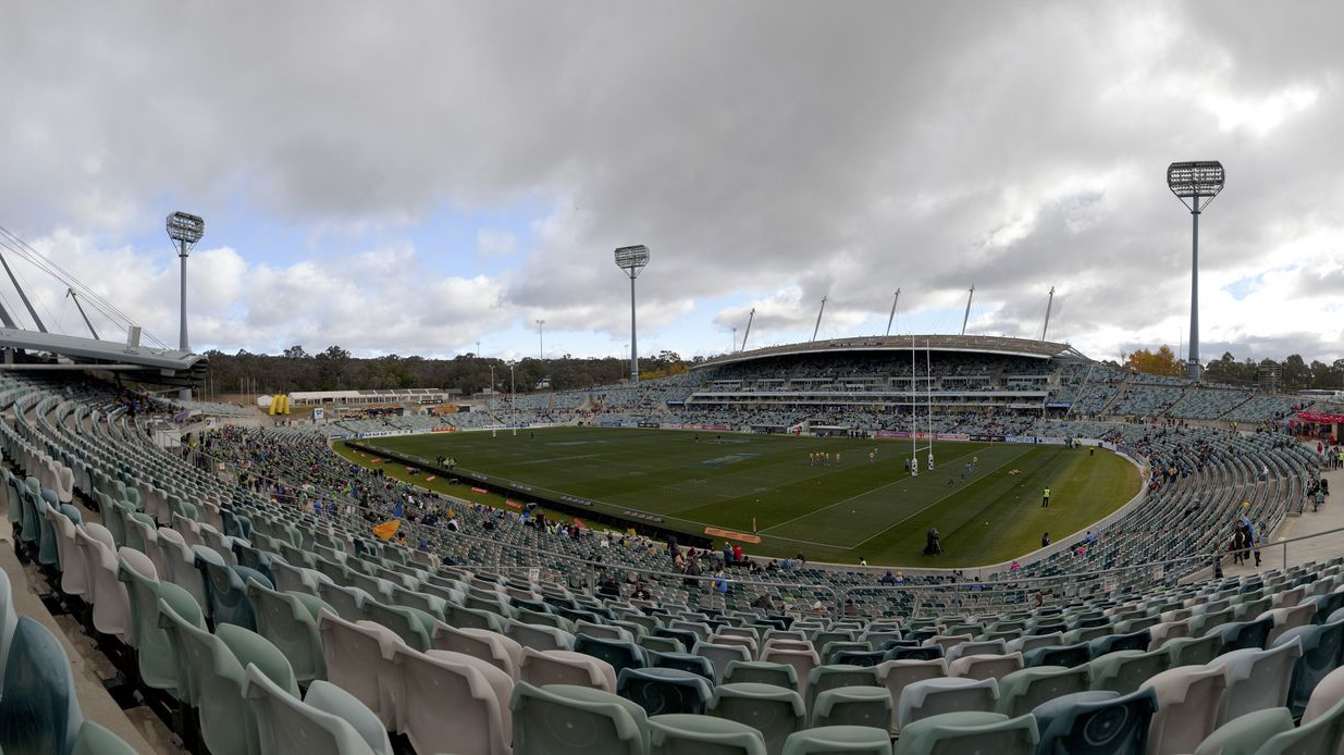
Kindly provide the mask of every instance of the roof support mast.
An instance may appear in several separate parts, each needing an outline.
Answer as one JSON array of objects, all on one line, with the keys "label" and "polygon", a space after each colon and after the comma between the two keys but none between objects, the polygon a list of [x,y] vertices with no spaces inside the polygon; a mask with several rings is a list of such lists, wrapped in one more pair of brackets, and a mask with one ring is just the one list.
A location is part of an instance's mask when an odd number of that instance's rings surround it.
[{"label": "roof support mast", "polygon": [[1049,296],[1046,309],[1041,339],[1042,341],[1046,340],[1051,313],[1054,295],[1055,295],[1055,287],[1052,286],[1049,292]]},{"label": "roof support mast", "polygon": [[895,292],[887,326],[885,335],[889,336],[894,319],[901,290],[899,287]]},{"label": "roof support mast", "polygon": [[968,320],[975,289],[973,284],[970,289],[961,331],[960,335],[965,335],[966,327]]},{"label": "roof support mast", "polygon": [[741,343],[739,347],[739,351],[744,351],[754,318],[755,309],[753,307],[750,311],[747,325]]},{"label": "roof support mast", "polygon": [[[0,265],[3,265],[4,269],[39,331],[43,334],[48,332],[45,326],[33,307],[25,292],[2,254],[0,254]],[[13,328],[14,326],[11,320],[6,316],[5,318],[7,326]]]},{"label": "roof support mast", "polygon": [[818,333],[827,298],[825,295],[821,300],[820,307],[814,328],[814,332],[811,341],[815,341]]},{"label": "roof support mast", "polygon": [[100,339],[89,318],[83,309],[73,288],[68,288],[68,295],[74,302],[85,323],[95,340],[100,340]]}]

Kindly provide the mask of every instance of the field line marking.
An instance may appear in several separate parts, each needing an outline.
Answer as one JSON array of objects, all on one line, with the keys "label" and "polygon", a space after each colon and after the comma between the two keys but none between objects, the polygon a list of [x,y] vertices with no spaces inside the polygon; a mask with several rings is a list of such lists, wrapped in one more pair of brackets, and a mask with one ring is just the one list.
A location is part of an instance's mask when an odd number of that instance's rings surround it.
[{"label": "field line marking", "polygon": [[[930,508],[939,504],[946,499],[961,491],[955,488],[950,492],[904,518],[877,532],[852,546],[851,549],[860,547],[875,538],[913,518]],[[1009,464],[1019,459],[1038,446],[1034,445],[1026,445],[1024,451],[1010,458],[987,473],[982,480],[987,478]]]},{"label": "field line marking", "polygon": [[[873,493],[889,487],[898,483],[910,481],[911,477],[902,477],[890,482],[861,492],[824,507],[810,511],[806,513],[758,531],[758,534],[765,534],[772,530],[786,525],[815,514],[821,513],[853,500]],[[951,458],[951,460],[959,459],[973,452],[969,451],[965,453]],[[829,473],[822,473],[819,477]]]}]

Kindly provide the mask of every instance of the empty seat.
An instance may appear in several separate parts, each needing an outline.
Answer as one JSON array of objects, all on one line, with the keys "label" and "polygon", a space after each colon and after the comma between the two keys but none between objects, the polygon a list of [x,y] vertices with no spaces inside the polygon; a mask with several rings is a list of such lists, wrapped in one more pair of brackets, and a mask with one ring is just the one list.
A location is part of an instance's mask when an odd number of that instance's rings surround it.
[{"label": "empty seat", "polygon": [[1036,718],[1040,737],[1038,753],[1068,753],[1072,755],[1142,755],[1146,753],[1152,716],[1158,707],[1156,697],[1152,689],[1142,689],[1125,697],[1109,690],[1081,692],[1066,695],[1047,701],[1033,710],[1032,715]]},{"label": "empty seat", "polygon": [[290,663],[297,681],[303,685],[326,676],[325,662],[317,620],[322,608],[332,609],[316,597],[305,593],[277,592],[256,581],[250,581],[246,589],[254,610],[258,633],[280,649]]},{"label": "empty seat", "polygon": [[561,684],[590,687],[609,692],[616,692],[617,675],[611,665],[595,657],[570,651],[557,650],[537,651],[531,648],[523,648],[519,675],[520,679],[536,686],[544,686],[550,684]]},{"label": "empty seat", "polygon": [[663,668],[625,669],[618,677],[617,688],[620,695],[640,705],[650,715],[659,715],[667,713],[704,713],[711,696],[711,685],[700,675],[679,669]]},{"label": "empty seat", "polygon": [[686,653],[677,653],[673,652],[663,653],[650,651],[646,655],[650,667],[677,669],[697,674],[712,682],[714,681],[714,670],[708,659],[703,657]]},{"label": "empty seat", "polygon": [[1096,690],[1111,690],[1123,695],[1128,694],[1140,688],[1148,679],[1169,668],[1170,658],[1166,652],[1159,650],[1149,652],[1134,650],[1122,650],[1109,653],[1090,662],[1087,666],[1090,677],[1090,688]]},{"label": "empty seat", "polygon": [[709,709],[709,714],[752,726],[762,734],[767,752],[774,755],[782,751],[785,739],[805,726],[806,712],[804,702],[799,694],[791,690],[771,685],[754,683],[719,684],[714,690]]},{"label": "empty seat", "polygon": [[606,638],[587,635],[582,633],[575,636],[574,650],[601,660],[607,663],[618,673],[625,668],[641,668],[648,664],[643,649],[629,639]]},{"label": "empty seat", "polygon": [[892,717],[893,708],[890,696],[884,687],[874,686],[847,686],[826,690],[815,698],[810,713],[810,723],[814,726],[843,725],[880,727],[888,725]]},{"label": "empty seat", "polygon": [[1301,716],[1313,691],[1321,679],[1335,669],[1344,651],[1344,620],[1332,623],[1316,624],[1292,629],[1280,636],[1274,643],[1275,647],[1296,641],[1302,646],[1302,655],[1295,663],[1288,706],[1296,718]]},{"label": "empty seat", "polygon": [[1021,653],[999,655],[993,654],[984,654],[964,655],[949,663],[948,670],[949,676],[963,677],[975,679],[1000,678],[1023,668],[1023,658]]},{"label": "empty seat", "polygon": [[398,636],[390,630],[372,622],[350,622],[323,608],[319,613],[318,625],[327,673],[327,680],[347,691],[376,714],[386,727],[394,726],[396,712],[385,691],[392,686],[388,680],[390,662],[396,647],[404,644]]},{"label": "empty seat", "polygon": [[123,546],[120,556],[119,578],[126,584],[130,600],[133,644],[137,649],[136,658],[141,681],[148,687],[168,692],[179,700],[184,700],[186,680],[181,677],[181,665],[174,656],[172,646],[159,615],[159,604],[161,600],[185,621],[202,629],[206,627],[202,610],[191,595],[178,586],[154,578],[153,565],[144,555]]},{"label": "empty seat", "polygon": [[650,755],[766,755],[767,751],[760,732],[749,726],[727,719],[701,715],[683,714],[664,714],[650,717],[648,721],[649,731]]},{"label": "empty seat", "polygon": [[1092,659],[1088,643],[1077,643],[1072,645],[1046,646],[1034,648],[1024,653],[1024,662],[1027,667],[1042,666],[1062,666],[1070,668],[1087,663]]},{"label": "empty seat", "polygon": [[882,686],[876,668],[836,664],[819,666],[810,672],[806,699],[809,710],[813,709],[818,695],[830,689],[852,686]]},{"label": "empty seat", "polygon": [[643,755],[647,752],[646,741],[647,715],[640,706],[628,700],[599,690],[563,685],[553,685],[543,689],[520,681],[515,687],[512,700],[514,726],[513,749],[515,755],[593,755],[597,753],[616,755]]},{"label": "empty seat", "polygon": [[247,669],[247,694],[252,714],[256,721],[259,755],[287,755],[291,753],[331,753],[335,755],[391,755],[392,749],[387,734],[378,718],[360,702],[336,686],[321,680],[314,681],[303,700],[283,689],[252,664]]},{"label": "empty seat", "polygon": [[768,684],[795,691],[799,689],[797,670],[792,666],[787,664],[758,661],[731,661],[728,665],[723,679],[723,683],[755,683]]},{"label": "empty seat", "polygon": [[1069,668],[1053,666],[1040,666],[1016,671],[998,679],[1000,696],[996,708],[997,712],[1013,718],[1029,713],[1041,704],[1058,697],[1088,690],[1090,685],[1090,673],[1087,666]]},{"label": "empty seat", "polygon": [[1091,657],[1095,659],[1112,652],[1124,650],[1148,651],[1151,640],[1151,633],[1146,629],[1126,634],[1109,634],[1089,641],[1089,650]]},{"label": "empty seat", "polygon": [[[0,698],[0,751],[22,755],[63,755],[73,748],[83,719],[77,697],[70,665],[59,640],[37,621],[25,616],[14,620],[8,646],[9,654],[2,681],[3,694]],[[12,614],[12,605],[0,607]],[[3,583],[8,588],[8,578]]]},{"label": "empty seat", "polygon": [[1165,644],[1161,649],[1168,652],[1171,660],[1170,665],[1172,668],[1190,665],[1202,665],[1211,662],[1220,652],[1222,645],[1222,638],[1218,635],[1209,635],[1201,637],[1185,637],[1173,639]]},{"label": "empty seat", "polygon": [[1292,682],[1292,676],[1297,660],[1302,654],[1301,642],[1289,642],[1267,650],[1249,648],[1223,653],[1207,666],[1223,670],[1227,690],[1223,698],[1223,708],[1218,720],[1219,725],[1242,715],[1267,708],[1282,707],[1287,704]]},{"label": "empty seat", "polygon": [[520,645],[538,650],[572,650],[574,646],[574,635],[559,628],[543,625],[529,624],[510,619],[506,622],[504,632],[508,636],[517,641]]},{"label": "empty seat", "polygon": [[124,640],[129,638],[131,623],[129,600],[125,585],[118,580],[119,564],[111,536],[108,530],[95,523],[89,523],[80,527],[76,534],[88,574],[86,581],[88,588],[86,599],[93,604],[92,624],[99,633],[115,636]]},{"label": "empty seat", "polygon": [[454,628],[439,622],[431,641],[433,649],[437,649],[463,653],[486,661],[506,672],[511,678],[518,679],[524,649],[514,640],[502,634],[483,629],[469,628]]},{"label": "empty seat", "polygon": [[1216,728],[1222,707],[1226,682],[1223,671],[1219,668],[1186,666],[1171,669],[1154,676],[1143,687],[1155,692],[1158,708],[1153,717],[1150,732],[1149,752],[1155,755],[1165,755],[1191,752]]},{"label": "empty seat", "polygon": [[514,683],[508,674],[485,661],[458,653],[436,650],[421,653],[404,645],[393,649],[393,663],[399,670],[396,725],[397,730],[405,733],[416,752],[437,752],[453,750],[491,755],[506,755],[510,750],[512,715],[509,707]]},{"label": "empty seat", "polygon": [[849,726],[826,726],[807,729],[795,733],[786,740],[782,755],[892,755],[890,735],[884,728]]},{"label": "empty seat", "polygon": [[1039,738],[1036,720],[1031,714],[1011,719],[1002,714],[985,712],[968,711],[936,715],[916,721],[903,729],[895,751],[896,755],[932,755],[936,753],[993,753],[997,755],[1034,755]]},{"label": "empty seat", "polygon": [[976,680],[949,677],[929,679],[913,683],[905,687],[900,696],[897,718],[899,726],[903,729],[907,724],[932,715],[961,711],[994,711],[998,696],[996,681],[992,679]]},{"label": "empty seat", "polygon": [[1274,625],[1272,617],[1264,617],[1254,621],[1240,622],[1228,622],[1214,627],[1205,632],[1206,636],[1218,636],[1221,643],[1219,650],[1220,654],[1240,649],[1247,648],[1263,649],[1268,644],[1268,636]]},{"label": "empty seat", "polygon": [[945,649],[940,645],[929,645],[925,646],[906,647],[900,646],[890,648],[884,655],[884,660],[932,660],[945,658]]}]

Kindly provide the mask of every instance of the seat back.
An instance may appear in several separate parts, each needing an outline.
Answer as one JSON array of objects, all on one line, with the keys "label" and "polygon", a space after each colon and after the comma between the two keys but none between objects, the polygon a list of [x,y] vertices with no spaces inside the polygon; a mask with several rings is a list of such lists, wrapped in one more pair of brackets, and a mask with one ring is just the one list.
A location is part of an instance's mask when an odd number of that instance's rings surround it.
[{"label": "seat back", "polygon": [[[259,755],[287,755],[291,753],[330,753],[334,755],[370,755],[392,751],[385,731],[380,731],[382,739],[376,751],[361,732],[347,718],[309,704],[290,694],[277,685],[253,664],[246,669],[247,693],[250,711],[256,722]],[[309,689],[309,698],[320,696],[326,687],[337,688],[319,680]],[[360,704],[351,697],[346,706]],[[373,714],[365,709],[369,717]]]},{"label": "seat back", "polygon": [[1268,708],[1283,707],[1287,705],[1292,687],[1292,676],[1298,659],[1302,657],[1302,642],[1290,642],[1265,650],[1249,648],[1225,653],[1216,658],[1209,666],[1223,670],[1226,684],[1226,693],[1223,698],[1223,708],[1218,721],[1220,725],[1245,714]]},{"label": "seat back", "polygon": [[1294,666],[1288,705],[1294,716],[1300,718],[1313,691],[1321,680],[1338,666],[1344,650],[1344,620],[1331,623],[1319,624],[1293,628],[1273,642],[1274,647],[1297,641],[1302,647],[1302,654]]},{"label": "seat back", "polygon": [[647,715],[639,706],[615,695],[597,690],[560,685],[543,688],[521,682],[515,686],[511,704],[514,722],[513,751],[516,755],[593,755],[599,753],[614,755],[643,755],[647,754],[646,737]]},{"label": "seat back", "polygon": [[1179,753],[1192,752],[1216,727],[1222,710],[1226,679],[1221,668],[1185,666],[1171,669],[1154,676],[1143,686],[1155,693],[1158,704],[1150,729],[1151,745],[1161,752]]},{"label": "seat back", "polygon": [[1090,676],[1088,668],[1084,666],[1069,668],[1053,666],[1042,666],[1015,671],[999,679],[1000,696],[996,708],[997,712],[1013,718],[1029,713],[1042,704],[1056,698],[1089,690]]},{"label": "seat back", "polygon": [[1156,696],[1151,689],[1142,689],[1129,695],[1121,696],[1112,691],[1092,691],[1068,694],[1043,703],[1031,712],[1038,724],[1040,737],[1038,753],[1068,753],[1072,755],[1145,755],[1148,751],[1149,731],[1153,714],[1157,708]]},{"label": "seat back", "polygon": [[79,706],[70,665],[59,640],[37,621],[26,616],[16,619],[9,645],[9,659],[4,668],[3,694],[0,698],[0,751],[15,753],[51,753],[55,755],[68,755],[74,746],[83,717]]}]

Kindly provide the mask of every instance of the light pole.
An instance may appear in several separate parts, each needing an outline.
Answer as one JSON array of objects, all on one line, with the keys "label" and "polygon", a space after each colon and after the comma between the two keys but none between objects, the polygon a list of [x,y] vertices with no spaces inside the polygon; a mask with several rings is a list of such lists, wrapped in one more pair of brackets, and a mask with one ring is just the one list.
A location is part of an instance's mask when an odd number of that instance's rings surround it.
[{"label": "light pole", "polygon": [[544,326],[546,322],[544,319],[538,319],[535,321],[538,326],[539,346],[539,361],[544,361]]},{"label": "light pole", "polygon": [[635,280],[650,260],[650,253],[647,247],[643,245],[634,245],[618,248],[614,252],[616,265],[629,277],[631,286],[631,300],[630,383],[638,383],[639,378],[636,331],[636,311]]},{"label": "light pole", "polygon": [[[169,238],[176,243],[180,264],[180,334],[179,347],[182,352],[189,352],[187,316],[187,258],[193,246],[202,238],[204,230],[204,220],[199,216],[179,211],[171,214],[166,218],[166,231]],[[179,393],[179,399],[190,400],[191,392],[190,388],[182,388]]]},{"label": "light pole", "polygon": [[1167,169],[1167,181],[1169,189],[1189,210],[1192,216],[1192,259],[1191,308],[1189,354],[1187,368],[1190,379],[1197,381],[1200,376],[1198,310],[1198,243],[1199,215],[1224,188],[1225,176],[1223,166],[1217,161],[1172,162]]}]

